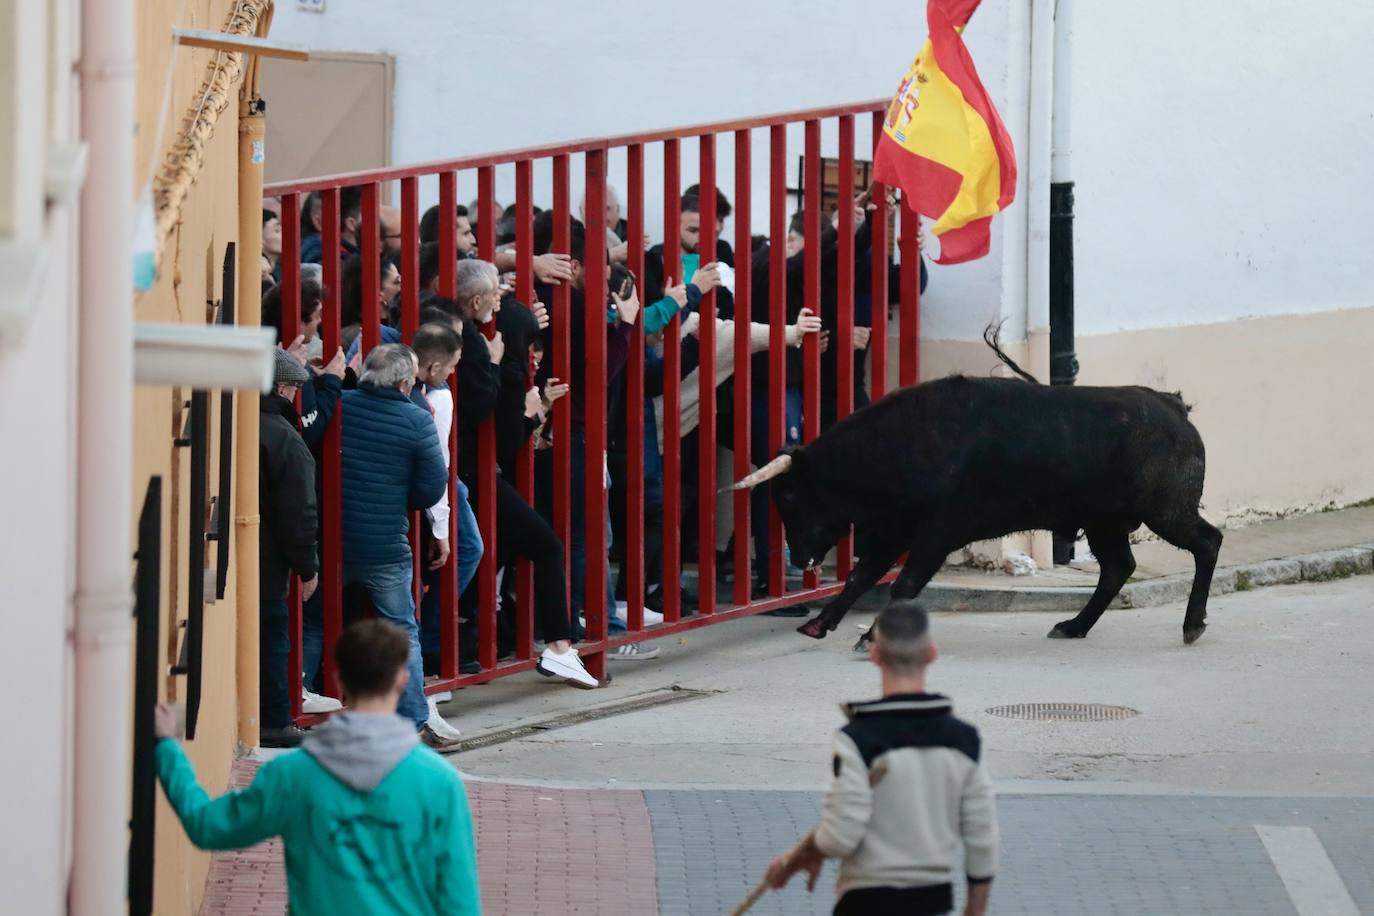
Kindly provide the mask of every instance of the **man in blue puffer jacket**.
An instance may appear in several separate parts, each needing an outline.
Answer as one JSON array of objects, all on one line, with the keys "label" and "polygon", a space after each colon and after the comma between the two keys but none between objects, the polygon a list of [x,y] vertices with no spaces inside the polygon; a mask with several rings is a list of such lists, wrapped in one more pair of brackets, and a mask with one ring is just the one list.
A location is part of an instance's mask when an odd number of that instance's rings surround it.
[{"label": "man in blue puffer jacket", "polygon": [[401,343],[376,346],[367,356],[357,388],[342,394],[342,532],[344,585],[364,585],[379,616],[401,627],[410,638],[409,681],[398,707],[398,714],[415,722],[427,744],[443,746],[446,742],[424,728],[428,715],[413,594],[413,560],[408,536],[410,511],[429,508],[445,493],[448,474],[431,416],[409,399],[418,369],[414,353]]}]

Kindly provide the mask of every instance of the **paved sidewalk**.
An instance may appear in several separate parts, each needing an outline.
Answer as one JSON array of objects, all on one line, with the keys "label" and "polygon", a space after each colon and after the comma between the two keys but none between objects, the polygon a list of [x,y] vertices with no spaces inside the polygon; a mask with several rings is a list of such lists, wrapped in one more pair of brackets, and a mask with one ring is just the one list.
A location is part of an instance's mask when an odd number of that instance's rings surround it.
[{"label": "paved sidewalk", "polygon": [[[1263,586],[1325,580],[1374,572],[1374,507],[1361,507],[1279,519],[1226,531],[1211,594],[1216,595]],[[989,611],[1059,611],[1069,598],[1085,601],[1097,584],[1099,570],[1095,561],[1083,557],[1085,550],[1080,544],[1079,559],[1066,567],[1057,567],[1024,577],[952,567],[940,572],[922,594],[923,601],[933,610]],[[1159,539],[1132,545],[1138,568],[1112,607],[1151,607],[1186,598],[1193,578],[1193,557]],[[876,608],[885,600],[883,590],[876,590],[859,605]]]},{"label": "paved sidewalk", "polygon": [[[1075,916],[1243,913],[1252,916],[1301,914],[1279,872],[1284,862],[1262,842],[1257,827],[1309,828],[1335,870],[1330,893],[1347,894],[1361,912],[1374,912],[1374,837],[1368,828],[1374,813],[1372,798],[1256,798],[1207,796],[1011,795],[1000,797],[1001,863],[993,894],[992,913]],[[717,916],[729,912],[758,879],[769,860],[814,826],[821,800],[818,792],[765,790],[599,790],[542,788],[469,780],[477,827],[483,910],[488,916],[521,916],[548,911],[605,916]],[[215,854],[203,914],[284,914],[285,876],[280,844],[268,843],[249,851]],[[784,892],[766,894],[750,913],[795,916],[830,913],[836,868],[829,863],[813,896],[798,878]]]}]

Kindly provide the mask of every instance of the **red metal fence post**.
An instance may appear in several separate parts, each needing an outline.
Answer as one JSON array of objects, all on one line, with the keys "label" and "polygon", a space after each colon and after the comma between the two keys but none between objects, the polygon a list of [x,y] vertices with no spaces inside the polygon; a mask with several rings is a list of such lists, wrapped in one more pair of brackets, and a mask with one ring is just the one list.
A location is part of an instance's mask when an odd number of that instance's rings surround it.
[{"label": "red metal fence post", "polygon": [[[854,168],[854,120],[852,114],[839,117],[838,199],[837,300],[836,361],[837,400],[834,417],[838,421],[854,411],[854,306],[855,238],[856,226],[852,191]],[[848,577],[853,562],[853,539],[851,534],[841,541],[837,549],[837,578],[842,581]]]},{"label": "red metal fence post", "polygon": [[[342,628],[342,598],[343,574],[341,548],[342,523],[341,462],[341,425],[344,408],[341,402],[335,411],[326,430],[323,452],[323,532],[321,581],[319,587],[324,590],[323,608],[324,614],[322,665],[326,694],[342,697],[333,652]],[[325,352],[335,352],[340,345],[340,297],[339,188],[321,191],[322,213],[322,276],[328,294],[323,313],[322,337]]]},{"label": "red metal fence post", "polygon": [[[887,370],[888,266],[889,262],[888,245],[889,210],[887,204],[887,187],[876,182],[872,185],[871,198],[876,207],[872,214],[871,273],[872,327],[869,366],[871,397],[876,401],[885,394],[887,389]],[[886,114],[886,108],[872,113],[872,144],[876,151]]]},{"label": "red metal fence post", "polygon": [[380,311],[380,243],[378,185],[373,181],[362,186],[362,220],[357,232],[358,247],[361,271],[360,294],[362,298],[362,308],[361,323],[363,342],[360,352],[363,359],[378,344],[382,317]]},{"label": "red metal fence post", "polygon": [[[555,530],[563,545],[564,569],[571,570],[571,481],[570,474],[572,450],[571,397],[559,399],[554,408],[554,504]],[[572,377],[571,360],[571,287],[564,283],[554,287],[552,304],[554,375],[569,385],[580,383]],[[570,246],[570,181],[569,156],[561,155],[553,159],[553,251],[567,253]],[[570,604],[570,576],[565,575],[565,604]]]},{"label": "red metal fence post", "polygon": [[[664,381],[662,438],[663,442],[664,488],[662,581],[665,622],[677,622],[682,614],[680,582],[681,562],[681,405],[680,384],[681,374],[680,315],[675,315],[663,331],[663,365]],[[692,278],[682,277],[680,179],[680,148],[677,138],[664,141],[663,163],[664,227],[663,264],[665,289],[677,283],[685,283]]]},{"label": "red metal fence post", "polygon": [[[533,218],[532,161],[522,160],[516,163],[516,298],[532,308],[535,299],[533,261]],[[521,557],[516,564],[516,658],[528,659],[532,654],[534,607],[533,569],[529,559]],[[534,444],[532,439],[526,441],[517,455],[516,484],[522,498],[532,507],[535,503],[534,478]],[[527,366],[527,386],[534,383]]]},{"label": "red metal fence post", "polygon": [[[717,294],[712,290],[704,296],[700,306],[698,341],[699,362],[698,369],[698,575],[699,613],[710,614],[715,611],[715,558],[716,450],[715,363]],[[717,228],[715,136],[707,133],[699,139],[699,208],[700,226],[698,252],[700,265],[715,261]]]},{"label": "red metal fence post", "polygon": [[[402,290],[401,325],[402,342],[408,345],[413,341],[419,322],[419,299],[418,181],[414,176],[401,179]],[[412,592],[418,619],[423,592],[422,573],[425,564],[420,549],[421,542],[420,529],[425,517],[423,512],[411,512],[409,537],[412,555]],[[362,230],[369,239],[379,237],[379,229],[375,225]],[[364,248],[364,267],[378,260],[378,254],[369,256]],[[374,291],[369,298],[379,301],[379,294]],[[378,265],[373,267],[374,273],[379,269]],[[373,188],[374,201],[376,188],[374,183]]]},{"label": "red metal fence post", "polygon": [[[299,205],[298,195],[291,194],[281,197],[281,220],[283,239],[280,261],[280,311],[281,331],[279,343],[288,344],[299,334],[300,300],[299,255],[300,244]],[[303,625],[302,604],[298,578],[292,575],[287,602],[288,610],[288,632],[290,643],[288,659],[288,685],[303,684]],[[303,697],[301,689],[290,689],[290,711],[293,721],[301,716]]]},{"label": "red metal fence post", "polygon": [[605,486],[607,397],[607,275],[605,221],[606,150],[598,149],[586,152],[584,299],[586,330],[585,418],[584,439],[586,448],[584,489],[585,499],[585,572],[584,611],[588,641],[603,648],[584,658],[588,671],[599,679],[605,676],[606,655],[604,649],[608,629],[607,592],[606,491]]},{"label": "red metal fence post", "polygon": [[[804,304],[816,314],[820,314],[822,223],[820,185],[820,121],[812,119],[806,122],[804,160],[804,268]],[[820,347],[817,335],[807,335],[803,343],[803,445],[812,442],[820,433]],[[805,588],[815,588],[819,583],[818,573],[808,569],[804,579]]]},{"label": "red metal fence post", "polygon": [[[447,380],[454,407],[453,417],[448,431],[449,459],[448,501],[450,506],[449,529],[450,552],[442,572],[440,588],[440,677],[445,680],[457,677],[459,662],[459,600],[457,559],[460,548],[457,522],[459,515],[457,480],[458,468],[457,375],[455,370]],[[444,171],[439,174],[439,294],[448,299],[456,299],[456,268],[457,252],[456,225],[457,191],[456,172]]]},{"label": "red metal fence post", "polygon": [[[480,425],[478,437],[478,523],[486,548],[478,572],[479,603],[478,618],[478,662],[485,668],[495,667],[497,660],[497,581],[496,546],[497,542],[496,489],[497,460],[494,421],[490,417]],[[495,253],[495,224],[491,216],[494,198],[494,171],[492,165],[478,169],[478,252],[483,261],[493,262]],[[495,322],[488,322],[481,330],[489,340],[496,334]]]},{"label": "red metal fence post", "polygon": [[[749,474],[751,447],[752,350],[751,345],[752,304],[751,297],[752,269],[751,200],[751,130],[744,129],[734,132],[735,173],[735,277],[734,300],[735,338],[734,373],[733,476],[736,481]],[[734,540],[734,586],[732,600],[735,605],[746,605],[750,602],[752,581],[750,558],[751,534],[748,491],[736,491],[733,498]]]},{"label": "red metal fence post", "polygon": [[[626,584],[627,628],[631,631],[642,630],[645,583],[645,494],[644,485],[645,463],[645,333],[643,312],[632,330],[625,382],[626,438],[626,515],[625,524],[626,540],[623,577]],[[627,266],[635,278],[636,292],[642,306],[647,306],[644,278],[644,184],[643,145],[634,144],[627,149]],[[658,447],[655,442],[647,447]]]},{"label": "red metal fence post", "polygon": [[[778,125],[770,129],[770,204],[769,323],[770,327],[768,409],[769,457],[778,456],[786,441],[786,385],[787,261],[785,240],[787,235],[786,126]],[[781,596],[786,590],[783,526],[775,505],[769,500],[769,557],[757,559],[766,565],[769,596]]]}]

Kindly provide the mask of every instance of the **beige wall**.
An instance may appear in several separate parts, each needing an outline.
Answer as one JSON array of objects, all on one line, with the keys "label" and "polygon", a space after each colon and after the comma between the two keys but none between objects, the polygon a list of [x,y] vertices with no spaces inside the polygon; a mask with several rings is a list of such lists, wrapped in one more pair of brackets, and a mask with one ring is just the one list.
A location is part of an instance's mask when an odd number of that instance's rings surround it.
[{"label": "beige wall", "polygon": [[[1342,506],[1374,498],[1374,428],[1367,403],[1374,394],[1374,360],[1369,355],[1374,336],[1374,307],[1104,334],[1077,338],[1076,347],[1081,367],[1079,385],[1136,384],[1183,393],[1207,447],[1208,469],[1202,512],[1216,523],[1234,526],[1276,516]],[[955,372],[990,375],[998,362],[981,342],[926,340],[921,345],[922,379],[933,379]],[[1006,344],[1007,353],[1026,367],[1025,341]],[[896,360],[890,355],[889,385],[896,384]],[[888,354],[897,353],[898,339],[892,334]]]},{"label": "beige wall", "polygon": [[1234,525],[1272,516],[1345,505],[1374,498],[1374,423],[1370,423],[1370,399],[1374,394],[1374,362],[1369,351],[1374,338],[1374,307],[1091,336],[1077,341],[1082,384],[1138,384],[1182,392],[1207,447],[1207,478],[1202,512],[1213,521]]},{"label": "beige wall", "polygon": [[[237,107],[236,103],[222,117],[206,153],[203,171],[186,202],[181,223],[169,242],[158,282],[136,305],[137,320],[204,323],[207,300],[219,299],[221,267],[225,245],[237,236]],[[171,26],[222,30],[231,3],[227,0],[187,0],[183,20],[175,19],[183,0],[145,0],[139,6],[138,162],[144,167],[169,147],[215,51],[171,47]],[[133,493],[137,511],[150,475],[164,476],[162,631],[163,662],[172,663],[181,636],[170,624],[186,617],[188,586],[187,541],[190,449],[175,449],[172,436],[183,420],[179,404],[190,393],[143,385],[137,389]],[[205,607],[204,670],[197,737],[186,745],[202,784],[214,795],[224,790],[236,748],[236,714],[234,576],[230,574],[225,598]],[[180,915],[198,912],[209,856],[192,848],[159,791],[156,854],[155,913]],[[218,492],[218,397],[211,399],[209,495]],[[161,138],[155,137],[169,60],[175,62],[170,106]],[[185,678],[176,677],[163,684],[164,695],[181,702],[185,696]],[[214,542],[207,547],[209,565],[215,565]],[[248,397],[249,409],[256,410],[256,398]]]}]

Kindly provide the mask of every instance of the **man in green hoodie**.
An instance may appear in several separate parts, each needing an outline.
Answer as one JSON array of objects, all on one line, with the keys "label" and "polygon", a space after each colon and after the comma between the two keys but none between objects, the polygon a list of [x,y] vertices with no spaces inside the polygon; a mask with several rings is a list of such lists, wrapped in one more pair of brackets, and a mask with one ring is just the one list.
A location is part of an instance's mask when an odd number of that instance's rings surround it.
[{"label": "man in green hoodie", "polygon": [[173,736],[177,721],[170,706],[158,706],[156,767],[165,792],[193,844],[202,849],[244,848],[278,835],[284,839],[291,914],[399,914],[476,916],[481,913],[473,826],[463,783],[455,770],[439,755],[420,744],[414,725],[395,713],[408,679],[409,638],[398,627],[377,618],[347,627],[336,645],[337,668],[348,708],[308,734],[299,750],[288,752],[264,764],[250,785],[212,800],[198,784],[189,761]]}]

